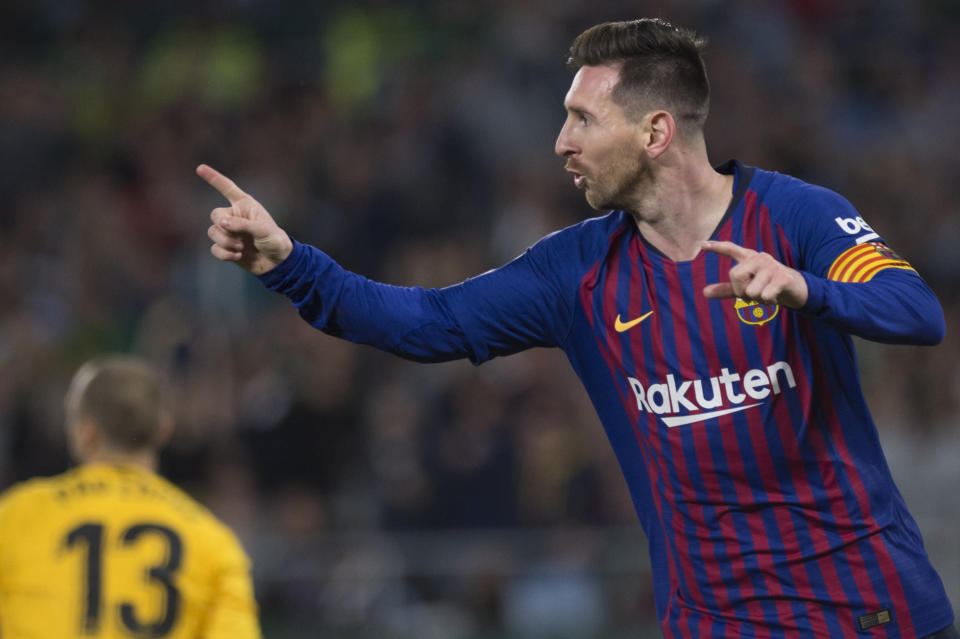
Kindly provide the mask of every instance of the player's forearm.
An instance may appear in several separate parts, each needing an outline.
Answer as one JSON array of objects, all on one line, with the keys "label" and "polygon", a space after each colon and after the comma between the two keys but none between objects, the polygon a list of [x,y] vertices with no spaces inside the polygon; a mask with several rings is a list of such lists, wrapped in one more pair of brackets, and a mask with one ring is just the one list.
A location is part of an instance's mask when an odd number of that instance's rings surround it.
[{"label": "player's forearm", "polygon": [[935,345],[943,339],[945,331],[943,310],[935,295],[920,278],[908,270],[887,269],[868,282],[858,283],[837,282],[804,273],[809,292],[808,300],[801,311],[828,322],[843,331],[878,342],[920,345]]},{"label": "player's forearm", "polygon": [[372,346],[417,361],[443,361],[471,356],[470,347],[439,290],[416,287],[401,287],[375,282],[344,269],[331,258],[314,247],[294,242],[294,248],[287,260],[259,278],[268,288],[287,296],[305,320],[315,327],[331,335]]}]

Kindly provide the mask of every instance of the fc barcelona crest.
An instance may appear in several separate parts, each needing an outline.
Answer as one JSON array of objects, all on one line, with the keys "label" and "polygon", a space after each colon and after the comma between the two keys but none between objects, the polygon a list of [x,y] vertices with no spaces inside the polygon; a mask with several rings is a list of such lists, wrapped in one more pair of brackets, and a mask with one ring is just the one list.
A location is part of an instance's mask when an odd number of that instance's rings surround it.
[{"label": "fc barcelona crest", "polygon": [[748,302],[736,297],[735,304],[735,308],[738,316],[741,321],[747,324],[754,325],[762,325],[770,321],[776,317],[779,311],[779,305],[764,304],[757,302]]}]

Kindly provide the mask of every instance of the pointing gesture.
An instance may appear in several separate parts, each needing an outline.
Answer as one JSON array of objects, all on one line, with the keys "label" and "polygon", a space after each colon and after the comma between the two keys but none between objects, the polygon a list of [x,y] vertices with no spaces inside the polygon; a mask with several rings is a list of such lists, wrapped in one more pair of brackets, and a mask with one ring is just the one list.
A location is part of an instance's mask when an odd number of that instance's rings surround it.
[{"label": "pointing gesture", "polygon": [[284,260],[292,250],[292,242],[286,232],[279,227],[267,211],[258,201],[238,187],[233,181],[207,165],[199,165],[196,173],[223,195],[231,206],[216,208],[211,213],[212,224],[208,230],[208,236],[213,242],[211,253],[220,260],[235,262],[244,269],[256,275],[266,272]]},{"label": "pointing gesture", "polygon": [[729,282],[725,282],[707,285],[702,291],[706,298],[725,298],[738,297],[746,301],[754,301],[766,304],[775,304],[796,309],[804,305],[808,296],[807,284],[800,272],[781,263],[768,253],[758,252],[727,241],[704,241],[701,246],[704,250],[728,257],[737,262],[729,271]]}]

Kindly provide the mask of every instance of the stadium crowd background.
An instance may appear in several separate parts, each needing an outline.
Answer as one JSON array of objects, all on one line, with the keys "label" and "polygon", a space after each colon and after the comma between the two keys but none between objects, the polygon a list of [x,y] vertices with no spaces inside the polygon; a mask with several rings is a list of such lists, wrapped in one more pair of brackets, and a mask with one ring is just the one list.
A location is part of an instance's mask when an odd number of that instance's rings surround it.
[{"label": "stadium crowd background", "polygon": [[284,299],[262,290],[254,278],[208,255],[207,213],[220,202],[192,172],[200,161],[219,168],[260,199],[294,237],[318,245],[350,269],[393,284],[443,286],[507,261],[540,236],[592,214],[552,153],[569,79],[564,63],[570,39],[593,23],[655,14],[699,30],[711,41],[706,57],[714,94],[707,141],[715,163],[732,157],[837,189],[927,279],[946,307],[948,338],[936,349],[859,344],[862,378],[893,470],[956,605],[960,605],[960,418],[960,180],[956,179],[960,126],[960,4],[946,0],[588,2],[538,0],[299,3],[286,1],[88,3],[75,0],[0,5],[0,488],[30,476],[59,472],[68,465],[62,433],[62,397],[71,372],[86,358],[107,351],[141,353],[166,367],[174,382],[178,430],[162,469],[235,528],[251,553],[267,637],[387,637],[636,636],[655,624],[644,544],[615,460],[584,393],[558,352],[538,350],[476,367],[463,362],[423,366],[330,338],[305,325]]}]

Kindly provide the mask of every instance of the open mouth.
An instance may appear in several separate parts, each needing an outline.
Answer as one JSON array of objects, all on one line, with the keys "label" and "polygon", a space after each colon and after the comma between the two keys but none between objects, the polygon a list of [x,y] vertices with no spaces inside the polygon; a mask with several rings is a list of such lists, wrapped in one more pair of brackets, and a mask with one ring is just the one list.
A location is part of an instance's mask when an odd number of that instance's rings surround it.
[{"label": "open mouth", "polygon": [[579,189],[584,187],[586,178],[583,174],[574,170],[567,166],[566,170],[573,175],[574,182],[575,186]]}]

